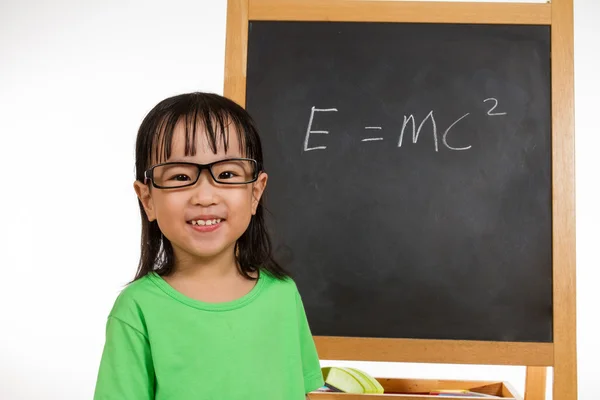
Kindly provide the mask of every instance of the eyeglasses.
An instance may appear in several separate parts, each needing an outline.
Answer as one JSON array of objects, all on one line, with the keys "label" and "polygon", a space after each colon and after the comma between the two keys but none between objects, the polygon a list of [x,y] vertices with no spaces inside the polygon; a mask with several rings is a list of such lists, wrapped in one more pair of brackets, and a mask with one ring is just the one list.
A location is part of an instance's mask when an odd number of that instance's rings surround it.
[{"label": "eyeglasses", "polygon": [[256,181],[258,177],[258,168],[256,160],[244,158],[235,158],[231,159],[222,160],[207,164],[200,164],[185,162],[169,162],[156,165],[146,170],[144,174],[145,182],[150,180],[155,188],[165,189],[180,188],[194,185],[198,180],[202,170],[207,169],[214,181],[220,184],[247,184]]}]

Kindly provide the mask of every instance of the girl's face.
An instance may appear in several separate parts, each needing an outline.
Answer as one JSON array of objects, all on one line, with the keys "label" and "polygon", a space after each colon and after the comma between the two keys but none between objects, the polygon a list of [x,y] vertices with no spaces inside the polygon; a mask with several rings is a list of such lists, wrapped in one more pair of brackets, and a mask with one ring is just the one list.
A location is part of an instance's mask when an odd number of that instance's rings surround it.
[{"label": "girl's face", "polygon": [[[233,257],[236,241],[246,230],[252,217],[255,213],[267,181],[267,174],[262,172],[253,184],[227,185],[215,183],[208,170],[204,169],[195,185],[176,189],[159,189],[151,186],[150,182],[146,185],[136,181],[134,187],[150,221],[156,220],[163,234],[172,244],[176,260],[181,260],[205,262],[210,260],[229,256]],[[205,164],[229,158],[242,158],[246,156],[241,153],[237,132],[230,126],[228,142],[228,152],[224,150],[222,141],[218,145],[218,150],[215,155],[210,148],[203,128],[197,130],[196,154],[192,156],[185,156],[185,124],[177,124],[174,131],[171,155],[165,162],[189,162]],[[211,221],[211,225],[194,225],[191,221]],[[214,226],[214,219],[220,221]]]}]

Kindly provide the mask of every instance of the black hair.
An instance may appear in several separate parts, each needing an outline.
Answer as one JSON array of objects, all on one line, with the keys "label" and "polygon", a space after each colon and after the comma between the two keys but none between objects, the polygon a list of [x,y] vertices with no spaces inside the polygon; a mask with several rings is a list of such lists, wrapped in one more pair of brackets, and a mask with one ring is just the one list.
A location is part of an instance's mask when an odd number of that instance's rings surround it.
[{"label": "black hair", "polygon": [[[159,103],[149,112],[140,125],[136,141],[136,151],[135,172],[137,181],[144,182],[144,171],[151,167],[153,158],[157,163],[170,157],[175,126],[181,121],[185,123],[185,155],[194,155],[196,151],[198,129],[203,129],[210,148],[216,155],[219,142],[223,144],[226,152],[228,148],[228,136],[231,125],[235,128],[240,144],[240,151],[245,157],[256,159],[259,172],[264,170],[261,142],[254,121],[244,108],[233,101],[217,94],[194,92],[179,95],[165,99]],[[271,242],[265,225],[263,199],[261,198],[256,211],[251,220],[247,229],[237,241],[235,247],[236,261],[241,274],[249,279],[254,279],[251,274],[265,270],[278,279],[284,279],[290,275],[275,261],[272,255]],[[138,198],[142,222],[141,253],[135,281],[153,272],[165,277],[173,272],[175,263],[173,248],[170,242],[162,233],[156,220],[149,222],[141,202]]]}]

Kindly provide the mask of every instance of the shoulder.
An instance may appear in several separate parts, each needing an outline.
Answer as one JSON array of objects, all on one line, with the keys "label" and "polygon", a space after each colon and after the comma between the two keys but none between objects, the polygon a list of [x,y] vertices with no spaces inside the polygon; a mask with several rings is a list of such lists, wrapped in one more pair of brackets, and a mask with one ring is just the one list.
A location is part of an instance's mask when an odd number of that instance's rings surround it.
[{"label": "shoulder", "polygon": [[117,298],[114,306],[113,311],[118,310],[124,307],[129,307],[143,298],[150,290],[154,285],[151,281],[150,274],[130,283],[123,289],[122,289]]},{"label": "shoulder", "polygon": [[156,292],[156,286],[151,280],[151,276],[145,276],[127,285],[118,295],[108,317],[116,319],[133,326],[137,329],[142,330],[141,323],[143,319],[144,310],[149,298]]},{"label": "shoulder", "polygon": [[297,294],[298,290],[297,286],[295,282],[291,277],[279,278],[267,271],[260,271],[260,279],[265,280],[265,286],[269,287],[270,289],[285,293]]},{"label": "shoulder", "polygon": [[261,271],[261,275],[260,279],[264,280],[263,284],[262,297],[270,302],[285,307],[292,305],[296,305],[301,302],[299,291],[295,281],[290,277],[278,278],[266,271]]}]

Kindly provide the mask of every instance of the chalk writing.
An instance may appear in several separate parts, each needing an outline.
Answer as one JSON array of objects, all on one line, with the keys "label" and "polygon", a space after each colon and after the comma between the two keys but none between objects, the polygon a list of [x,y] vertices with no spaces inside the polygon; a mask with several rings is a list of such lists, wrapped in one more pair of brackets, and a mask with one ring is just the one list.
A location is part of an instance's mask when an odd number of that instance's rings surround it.
[{"label": "chalk writing", "polygon": [[457,148],[450,146],[447,142],[447,136],[450,130],[453,127],[460,121],[469,115],[471,113],[467,113],[451,124],[448,128],[444,133],[442,139],[444,145],[451,150],[467,150],[472,147],[470,146],[472,145],[466,146],[468,147]]},{"label": "chalk writing", "polygon": [[489,99],[485,99],[484,102],[490,101],[494,101],[495,103],[491,110],[489,110],[487,114],[490,116],[500,116],[508,114],[506,112],[502,113],[492,113],[492,112],[498,105],[498,100],[494,98],[487,98]]},{"label": "chalk writing", "polygon": [[[372,138],[368,138],[362,139],[362,142],[379,141],[383,140],[383,137],[374,137]],[[364,128],[367,130],[380,130],[383,128],[381,127],[369,126]]]},{"label": "chalk writing", "polygon": [[324,134],[328,134],[330,131],[312,131],[311,129],[315,112],[335,112],[339,111],[335,108],[321,109],[317,109],[314,105],[311,109],[311,112],[307,130],[304,142],[304,151],[319,150],[326,149],[326,146],[320,146],[309,148],[308,146],[309,138],[311,133]]},{"label": "chalk writing", "polygon": [[415,130],[415,122],[414,117],[412,114],[407,118],[405,114],[404,120],[398,144],[398,148],[402,146],[402,144],[404,133],[408,121],[412,121],[412,140],[413,144],[417,143],[420,132],[423,126],[428,119],[430,119],[432,124],[435,148],[436,153],[438,151],[437,132],[437,128],[433,114],[433,109],[419,125],[418,129]]},{"label": "chalk writing", "polygon": [[[406,131],[411,131],[412,143],[416,144],[425,125],[429,121],[432,129],[435,151],[439,153],[438,136],[438,127],[435,119],[434,110],[431,110],[419,124],[417,128],[417,123],[413,114],[403,116],[403,121],[400,132],[397,147],[402,147]],[[338,108],[316,108],[314,105],[311,110],[303,147],[304,151],[323,150],[327,148],[325,145],[309,147],[310,134],[329,134],[329,131],[321,130],[312,130],[314,118],[316,112],[337,112]],[[452,123],[444,132],[441,138],[444,146],[448,149],[454,151],[462,151],[471,149],[471,145],[460,147],[451,146],[448,142],[448,136],[450,132],[459,122],[468,117],[472,113],[466,113]],[[498,106],[498,100],[495,98],[487,98],[482,102],[494,101],[493,107],[487,111],[487,116],[506,116],[508,112],[493,112]],[[369,137],[361,139],[361,142],[383,141],[385,137]],[[365,130],[373,130],[382,131],[382,126],[365,126]]]}]

